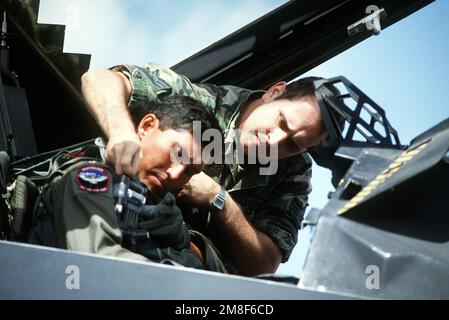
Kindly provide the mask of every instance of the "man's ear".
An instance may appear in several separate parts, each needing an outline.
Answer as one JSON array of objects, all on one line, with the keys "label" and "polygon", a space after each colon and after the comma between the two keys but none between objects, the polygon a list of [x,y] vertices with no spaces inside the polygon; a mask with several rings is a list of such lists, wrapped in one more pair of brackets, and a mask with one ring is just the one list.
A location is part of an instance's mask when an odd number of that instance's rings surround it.
[{"label": "man's ear", "polygon": [[270,102],[284,93],[287,87],[287,83],[284,81],[280,81],[282,82],[279,82],[270,87],[267,91],[262,97],[262,99],[265,103]]},{"label": "man's ear", "polygon": [[159,129],[159,121],[157,117],[153,114],[151,113],[146,115],[145,115],[140,122],[137,131],[139,138],[140,139],[144,139],[142,138],[147,135],[152,131],[150,130]]}]

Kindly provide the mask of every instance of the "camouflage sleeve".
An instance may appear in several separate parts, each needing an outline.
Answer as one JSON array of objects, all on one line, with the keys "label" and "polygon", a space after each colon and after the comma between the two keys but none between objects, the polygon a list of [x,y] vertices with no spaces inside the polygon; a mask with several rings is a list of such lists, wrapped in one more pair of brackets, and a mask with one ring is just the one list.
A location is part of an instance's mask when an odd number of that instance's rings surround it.
[{"label": "camouflage sleeve", "polygon": [[298,240],[298,234],[308,202],[308,196],[312,190],[310,181],[311,179],[311,161],[309,155],[305,154],[301,157],[306,161],[295,161],[290,167],[287,175],[278,183],[269,196],[258,209],[253,219],[253,223],[256,228],[269,236],[277,245],[282,253],[282,263],[286,262],[289,258]]},{"label": "camouflage sleeve", "polygon": [[133,114],[134,110],[146,105],[160,101],[167,97],[175,95],[180,95],[192,97],[211,109],[215,108],[216,97],[212,93],[205,89],[190,82],[190,80],[184,76],[177,74],[170,69],[160,65],[154,64],[148,64],[144,67],[129,65],[118,65],[110,69],[121,72],[130,80],[132,88],[132,95],[128,106],[131,114]]}]

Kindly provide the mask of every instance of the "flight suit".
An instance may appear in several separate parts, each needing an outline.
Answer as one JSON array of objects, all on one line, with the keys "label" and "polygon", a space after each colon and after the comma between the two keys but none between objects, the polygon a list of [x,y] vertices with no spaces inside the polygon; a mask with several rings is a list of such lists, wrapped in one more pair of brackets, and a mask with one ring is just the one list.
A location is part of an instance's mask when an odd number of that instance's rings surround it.
[{"label": "flight suit", "polygon": [[[139,222],[139,229],[148,231],[146,237],[139,240],[137,247],[130,251],[124,243],[124,239],[119,220],[114,208],[114,183],[118,180],[109,166],[98,160],[89,161],[81,161],[63,170],[59,170],[46,182],[33,210],[32,225],[28,237],[29,243],[66,249],[74,251],[142,261],[152,261],[222,272],[226,272],[219,260],[219,254],[205,242],[194,231],[190,231],[184,223],[181,212],[174,202],[174,196],[168,193],[160,203],[141,207],[152,216]],[[204,254],[203,260],[196,256],[191,249],[191,239],[201,240],[201,244]]]}]

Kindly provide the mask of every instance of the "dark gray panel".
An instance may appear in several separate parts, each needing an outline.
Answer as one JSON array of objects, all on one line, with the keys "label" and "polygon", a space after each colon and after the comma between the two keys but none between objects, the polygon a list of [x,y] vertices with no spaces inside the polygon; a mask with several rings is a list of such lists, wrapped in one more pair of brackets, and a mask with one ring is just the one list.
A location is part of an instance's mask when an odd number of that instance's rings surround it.
[{"label": "dark gray panel", "polygon": [[[400,162],[403,166],[395,173],[390,176],[373,191],[375,195],[357,203],[353,208],[339,216],[337,212],[352,200],[341,197],[343,189],[348,187],[345,183],[340,185],[320,215],[300,283],[307,288],[333,290],[374,298],[391,299],[449,299],[449,165],[443,159],[448,150],[449,129],[436,131],[425,140],[419,139],[418,146],[427,141],[427,147],[409,159],[398,161],[396,156],[389,159],[388,150],[380,150],[376,153],[363,152],[348,172],[344,181],[357,181],[363,186],[372,181],[382,169],[390,163]],[[370,266],[378,269],[379,288],[369,288],[374,273]],[[414,150],[418,145],[412,145],[408,150]],[[379,157],[383,152],[385,157]]]}]

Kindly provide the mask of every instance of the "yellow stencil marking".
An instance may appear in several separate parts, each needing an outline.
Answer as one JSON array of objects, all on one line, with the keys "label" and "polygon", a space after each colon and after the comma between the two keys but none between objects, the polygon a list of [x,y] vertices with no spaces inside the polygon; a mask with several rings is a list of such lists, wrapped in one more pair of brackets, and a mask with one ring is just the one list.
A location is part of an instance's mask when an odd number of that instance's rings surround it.
[{"label": "yellow stencil marking", "polygon": [[341,209],[338,211],[338,215],[342,214],[359,204],[381,184],[384,182],[394,174],[406,163],[428,146],[428,143],[425,143],[412,150],[405,151],[386,169],[381,173],[364,188],[350,201]]}]

